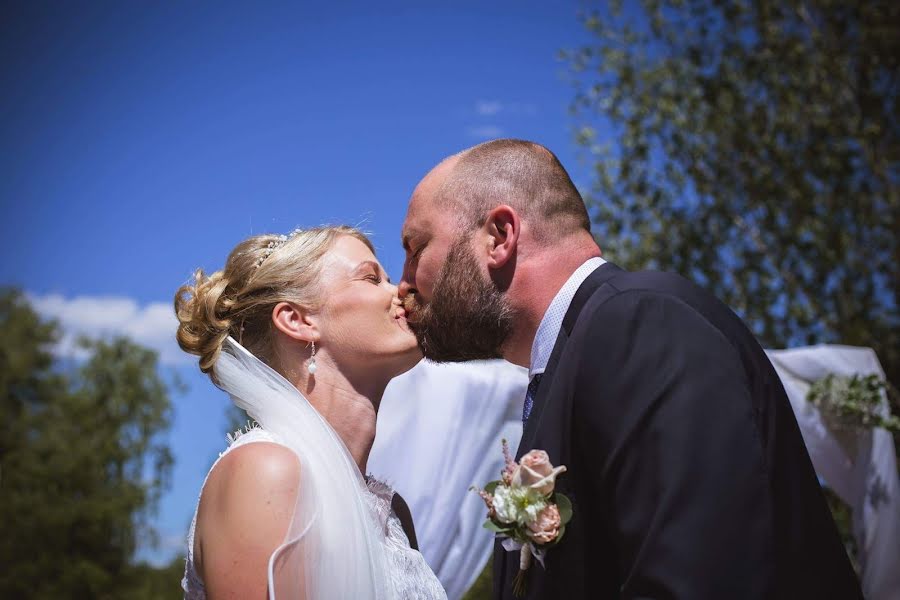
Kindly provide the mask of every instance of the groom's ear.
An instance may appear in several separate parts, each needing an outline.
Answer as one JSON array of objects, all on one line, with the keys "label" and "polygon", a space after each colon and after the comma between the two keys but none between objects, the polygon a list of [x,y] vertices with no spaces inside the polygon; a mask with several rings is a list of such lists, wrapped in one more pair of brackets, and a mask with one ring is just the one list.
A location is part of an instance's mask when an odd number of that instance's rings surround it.
[{"label": "groom's ear", "polygon": [[515,255],[520,232],[521,223],[518,215],[515,210],[507,205],[500,205],[490,211],[487,216],[485,227],[490,243],[488,250],[488,268],[499,269],[505,266]]},{"label": "groom's ear", "polygon": [[310,312],[295,304],[288,302],[280,302],[273,307],[272,316],[273,323],[278,330],[290,337],[298,341],[309,343],[314,341],[318,342],[320,337],[316,319],[312,316]]}]

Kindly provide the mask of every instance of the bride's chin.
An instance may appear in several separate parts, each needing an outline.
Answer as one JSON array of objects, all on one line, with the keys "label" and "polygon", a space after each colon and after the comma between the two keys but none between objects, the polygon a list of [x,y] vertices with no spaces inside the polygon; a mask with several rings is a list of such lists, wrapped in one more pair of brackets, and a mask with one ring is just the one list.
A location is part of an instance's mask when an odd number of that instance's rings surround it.
[{"label": "bride's chin", "polygon": [[408,350],[408,351],[403,354],[402,360],[398,361],[399,372],[393,373],[392,378],[403,374],[415,367],[423,358],[423,354],[417,343]]},{"label": "bride's chin", "polygon": [[405,332],[412,334],[413,332],[408,321],[406,317],[395,318],[395,321],[400,328]]}]

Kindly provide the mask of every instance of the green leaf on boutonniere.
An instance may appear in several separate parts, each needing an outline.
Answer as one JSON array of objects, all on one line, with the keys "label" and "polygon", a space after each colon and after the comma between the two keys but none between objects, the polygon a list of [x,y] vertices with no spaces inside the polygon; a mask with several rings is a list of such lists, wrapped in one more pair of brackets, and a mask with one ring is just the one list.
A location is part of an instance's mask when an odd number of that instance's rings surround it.
[{"label": "green leaf on boutonniere", "polygon": [[566,530],[566,526],[564,524],[560,526],[559,532],[557,538],[554,540],[553,545],[559,544],[562,540],[564,536]]},{"label": "green leaf on boutonniere", "polygon": [[557,505],[559,512],[561,525],[565,525],[571,520],[573,513],[571,502],[566,496],[560,493],[556,493],[554,496],[554,501]]},{"label": "green leaf on boutonniere", "polygon": [[484,528],[496,533],[507,534],[512,530],[508,527],[502,527],[490,520],[487,520],[483,525]]},{"label": "green leaf on boutonniere", "polygon": [[493,495],[494,491],[501,482],[500,480],[496,480],[488,483],[484,486],[484,491],[489,494]]}]

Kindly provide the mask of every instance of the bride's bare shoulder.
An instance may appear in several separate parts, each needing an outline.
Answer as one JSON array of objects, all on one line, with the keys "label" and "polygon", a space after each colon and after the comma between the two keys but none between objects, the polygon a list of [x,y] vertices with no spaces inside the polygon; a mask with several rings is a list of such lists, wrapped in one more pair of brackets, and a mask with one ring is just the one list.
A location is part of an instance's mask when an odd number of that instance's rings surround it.
[{"label": "bride's bare shoulder", "polygon": [[[260,586],[265,589],[265,565],[270,555],[284,539],[292,518],[301,479],[300,461],[292,450],[282,445],[265,440],[243,444],[231,450],[219,460],[210,473],[200,499],[195,537],[195,564],[203,575],[208,591],[209,587],[254,590]],[[238,572],[233,569],[237,563],[247,567]]]},{"label": "bride's bare shoulder", "polygon": [[300,479],[300,463],[295,453],[287,447],[267,440],[243,444],[229,452],[219,460],[211,472],[204,488],[201,500],[201,510],[203,506],[203,500],[208,498],[207,504],[216,511],[238,512],[245,505],[270,505],[276,501],[278,506],[290,499],[289,505],[292,509]]}]

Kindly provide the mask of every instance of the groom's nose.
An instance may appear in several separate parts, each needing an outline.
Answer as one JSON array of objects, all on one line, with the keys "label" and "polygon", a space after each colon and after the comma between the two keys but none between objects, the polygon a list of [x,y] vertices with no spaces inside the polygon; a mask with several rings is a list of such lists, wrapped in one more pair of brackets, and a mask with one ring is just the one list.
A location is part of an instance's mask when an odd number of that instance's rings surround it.
[{"label": "groom's nose", "polygon": [[405,275],[404,275],[398,285],[398,296],[401,300],[405,299],[407,295],[411,294],[416,292],[415,288],[408,282]]},{"label": "groom's nose", "polygon": [[408,295],[417,291],[414,286],[414,279],[411,275],[411,264],[407,256],[407,260],[403,263],[403,268],[398,286],[398,295],[401,300],[405,299]]}]

